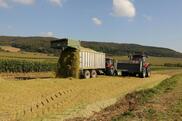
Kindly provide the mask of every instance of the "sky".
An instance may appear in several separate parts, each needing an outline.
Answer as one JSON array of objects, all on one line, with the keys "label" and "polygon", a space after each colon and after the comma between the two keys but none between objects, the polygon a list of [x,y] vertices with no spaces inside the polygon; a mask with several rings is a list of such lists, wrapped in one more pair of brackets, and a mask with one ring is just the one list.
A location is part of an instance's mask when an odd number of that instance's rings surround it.
[{"label": "sky", "polygon": [[21,36],[45,36],[62,38],[66,37],[79,40],[90,41],[94,41],[126,43],[132,43],[144,45],[153,46],[163,47],[170,48],[182,52],[182,0],[0,0],[0,35]]}]

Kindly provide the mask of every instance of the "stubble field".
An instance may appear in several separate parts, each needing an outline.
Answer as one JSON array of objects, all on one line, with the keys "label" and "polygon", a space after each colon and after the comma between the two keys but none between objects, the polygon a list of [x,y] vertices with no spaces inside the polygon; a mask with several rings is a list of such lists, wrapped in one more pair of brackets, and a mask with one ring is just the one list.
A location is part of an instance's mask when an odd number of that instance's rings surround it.
[{"label": "stubble field", "polygon": [[[100,76],[95,79],[91,79],[83,80],[68,78],[70,79],[58,79],[54,78],[54,72],[45,72],[17,73],[0,73],[0,121],[40,121],[59,121],[76,117],[88,117],[94,113],[99,111],[104,108],[113,104],[120,98],[126,94],[134,91],[152,87],[158,84],[165,79],[170,77],[178,73],[182,73],[180,69],[173,68],[173,69],[166,67],[161,66],[157,66],[157,70],[164,70],[162,71],[157,71],[153,72],[152,77],[143,79],[135,77],[118,77]],[[56,63],[58,58],[44,54],[39,53],[21,52],[14,53],[8,52],[0,52],[0,59],[3,60],[7,59],[10,60],[16,59],[17,60],[35,61]],[[152,57],[150,61],[153,65],[157,65],[156,63],[160,63],[158,65],[163,65],[166,60],[170,63],[181,62],[181,59],[177,59],[178,61],[174,58],[166,58]],[[126,57],[118,57],[123,60],[126,60]]]},{"label": "stubble field", "polygon": [[132,91],[152,87],[170,76],[165,74],[155,74],[150,78],[145,78],[145,79],[130,77],[122,78],[124,77],[111,77],[101,76],[95,79],[82,80],[74,79],[58,79],[50,78],[46,79],[22,80],[6,80],[1,78],[0,85],[0,119],[13,120],[33,120],[37,121],[42,120],[54,121],[56,120],[58,121],[69,118],[73,118],[75,116],[88,116],[92,115],[93,111],[98,111],[116,102],[118,98]]}]

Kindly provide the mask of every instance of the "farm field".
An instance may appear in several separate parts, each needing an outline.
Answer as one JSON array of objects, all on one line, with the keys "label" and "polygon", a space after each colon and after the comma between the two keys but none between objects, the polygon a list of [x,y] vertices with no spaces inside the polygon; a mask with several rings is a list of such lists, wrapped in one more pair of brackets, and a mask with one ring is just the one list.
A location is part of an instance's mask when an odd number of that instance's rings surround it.
[{"label": "farm field", "polygon": [[[174,64],[179,64],[177,63],[182,64],[182,58],[178,58],[166,57],[151,57],[150,55],[148,59],[147,57],[147,61],[151,63],[153,65],[158,66],[162,66],[167,63]],[[126,56],[116,56],[113,58],[120,60],[128,60],[128,57]]]},{"label": "farm field", "polygon": [[[154,65],[153,68],[155,70],[159,70],[154,72],[151,78],[146,78],[144,79],[132,77],[114,77],[100,76],[95,79],[82,80],[70,78],[68,79],[56,79],[54,72],[46,72],[14,73],[0,73],[0,106],[0,120],[10,121],[14,121],[18,120],[23,121],[58,121],[66,119],[70,119],[76,117],[87,117],[92,116],[93,112],[97,112],[104,108],[113,104],[120,98],[126,94],[134,91],[143,89],[150,88],[158,84],[165,79],[182,72],[181,69],[176,67],[170,67],[158,66],[164,64],[164,62],[172,63],[179,63],[182,58],[175,62],[175,58],[169,58],[151,57],[150,62]],[[21,61],[23,60],[32,62],[32,61],[44,63],[47,62],[55,64],[58,60],[58,57],[50,55],[40,53],[24,52],[8,52],[0,51],[0,60],[17,60]],[[128,57],[117,57],[122,60],[126,60]],[[155,63],[159,63],[158,65]]]},{"label": "farm field", "polygon": [[22,51],[18,52],[14,53],[16,52],[10,52],[0,51],[0,59],[3,60],[9,59],[12,60],[10,59],[17,60],[22,60],[33,61],[48,62],[56,63],[58,59],[59,58],[54,56],[41,53],[25,52]]},{"label": "farm field", "polygon": [[[22,72],[22,70],[27,70],[27,72],[31,72],[48,71],[52,71],[56,69],[56,64],[58,61],[58,57],[41,53],[23,52],[8,52],[0,51],[0,60],[1,72]],[[182,59],[180,58],[169,58],[155,57],[151,57],[147,60],[152,64],[152,70],[158,70],[181,69],[181,67],[178,67],[173,67],[176,66],[172,64],[179,64],[181,66],[182,62]],[[125,56],[121,56],[119,57],[114,57],[117,59],[122,60],[126,60],[129,59]],[[172,65],[173,66],[168,67],[163,65],[167,63]],[[34,66],[38,64],[40,66]],[[45,67],[48,69],[43,69]]]},{"label": "farm field", "polygon": [[[152,90],[148,90],[148,93],[144,93],[142,98],[140,99],[146,99],[141,103],[139,103],[137,107],[134,110],[126,112],[127,113],[120,113],[120,116],[115,117],[111,118],[114,120],[112,121],[136,121],[140,120],[149,121],[181,121],[182,119],[182,95],[182,74],[177,74],[179,75],[174,76],[170,79],[165,81],[167,83],[163,83],[163,85],[159,85]],[[154,91],[154,90],[158,90],[159,91]],[[148,98],[148,99],[146,98],[147,96]],[[152,93],[153,90],[153,95]]]},{"label": "farm field", "polygon": [[109,77],[101,76],[95,79],[82,80],[74,79],[57,79],[51,78],[45,79],[21,80],[8,79],[8,80],[1,78],[0,85],[0,105],[2,105],[0,108],[0,119],[13,120],[11,119],[30,120],[38,121],[41,120],[60,120],[58,121],[68,118],[72,118],[75,116],[89,116],[95,111],[99,111],[103,108],[108,106],[116,102],[119,97],[123,96],[128,93],[133,91],[152,87],[170,76],[165,74],[155,74],[150,78],[145,78],[145,79],[129,77],[124,78],[122,77]]},{"label": "farm field", "polygon": [[0,46],[0,50],[1,49],[8,52],[17,52],[21,51],[21,49],[9,46]]},{"label": "farm field", "polygon": [[[22,51],[18,52],[10,52],[0,51],[0,59],[17,59],[22,60],[39,61],[48,62],[57,63],[58,59],[58,57],[51,55],[41,53],[25,52]],[[150,57],[147,59],[152,65],[159,66],[164,65],[166,63],[174,64],[178,64],[178,63],[182,64],[182,58],[178,58],[166,57]],[[116,56],[113,58],[120,60],[128,60],[128,57],[126,56]]]},{"label": "farm field", "polygon": [[159,84],[152,88],[139,91],[135,91],[131,93],[128,94],[122,98],[121,98],[114,104],[106,108],[102,109],[103,110],[95,114],[88,118],[82,118],[80,117],[74,118],[70,121],[123,121],[181,121],[182,119],[181,114],[182,116],[182,109],[181,111],[182,102],[181,97],[182,99],[182,84],[181,86],[182,80],[182,73],[176,75],[174,75],[170,78],[167,79],[163,81]]},{"label": "farm field", "polygon": [[182,0],[172,1],[168,0],[164,2],[152,0],[148,1],[130,0],[114,0],[102,1],[92,0],[88,1],[60,0],[0,0],[0,99],[0,121],[182,121],[182,41],[180,40],[182,37],[182,17],[178,14],[182,9]]}]

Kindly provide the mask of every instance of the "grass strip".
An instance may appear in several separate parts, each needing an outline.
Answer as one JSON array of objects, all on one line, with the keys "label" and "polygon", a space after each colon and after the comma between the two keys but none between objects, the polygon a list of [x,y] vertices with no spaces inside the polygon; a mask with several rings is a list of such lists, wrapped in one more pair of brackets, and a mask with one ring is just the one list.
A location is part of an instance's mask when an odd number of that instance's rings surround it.
[{"label": "grass strip", "polygon": [[[123,113],[117,117],[112,119],[114,121],[122,121],[126,118],[133,117],[133,115],[132,111],[134,111],[135,110],[137,106],[146,104],[148,102],[157,95],[158,95],[168,92],[172,90],[176,87],[177,83],[177,82],[179,75],[176,75],[172,77],[163,81],[158,85],[153,88],[139,91],[131,93],[127,95],[126,96],[125,98],[127,99],[130,105],[128,109],[129,110]],[[152,113],[152,110],[151,111]]]}]

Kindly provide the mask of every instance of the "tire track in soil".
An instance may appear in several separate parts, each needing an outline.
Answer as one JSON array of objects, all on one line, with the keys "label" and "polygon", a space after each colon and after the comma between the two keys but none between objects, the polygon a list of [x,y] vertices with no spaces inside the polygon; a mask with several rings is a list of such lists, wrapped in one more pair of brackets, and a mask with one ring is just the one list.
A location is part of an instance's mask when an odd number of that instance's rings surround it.
[{"label": "tire track in soil", "polygon": [[[100,97],[104,96],[103,95],[107,97],[107,92],[109,96],[114,94],[114,97],[117,97],[114,93],[117,93],[118,96],[121,96],[121,94],[126,94],[135,90],[137,89],[135,88],[141,89],[142,87],[143,86],[148,86],[155,82],[157,84],[163,80],[169,77],[170,76],[164,75],[158,75],[158,74],[151,78],[145,79],[146,83],[145,81],[144,83],[142,86],[137,84],[137,86],[132,88],[131,86],[127,86],[129,87],[124,89],[118,87],[122,87],[123,85],[124,84],[129,85],[127,81],[122,82],[122,83],[119,81],[105,81],[105,83],[101,84],[92,85],[90,88],[84,87],[80,91],[75,97],[73,95],[73,99],[68,99],[73,101],[67,104],[69,105],[62,113],[58,111],[57,116],[53,115],[54,118],[49,118],[52,116],[47,117],[46,120],[53,121],[60,121],[64,120],[69,121],[82,121],[88,119],[86,118],[73,118],[76,117],[89,117],[92,115],[96,116],[95,115],[104,108],[108,107],[113,104],[117,102],[117,100],[113,101],[109,103],[106,101],[114,98],[106,98],[106,100],[102,102],[102,100],[98,100],[98,99],[103,99],[101,98],[96,98],[97,100],[92,103],[87,103],[87,100],[90,100],[90,97],[94,97],[92,98],[98,97],[100,94]],[[125,98],[127,99],[121,101],[118,105],[118,109],[115,110],[117,110],[116,112],[126,111],[127,110],[133,106],[132,101],[130,101],[129,98]],[[140,81],[143,79],[137,78],[131,78],[125,77],[127,78],[122,78],[119,80],[131,80],[136,79],[133,81]],[[109,113],[110,115],[110,111],[106,113],[104,113],[103,117],[106,117]],[[105,118],[103,119],[98,119],[102,121],[107,121],[107,119]],[[99,105],[96,101],[101,101],[101,103]],[[78,104],[79,106],[81,103],[81,106],[77,108]],[[119,108],[122,104],[123,108]],[[109,95],[108,91],[112,91],[111,92]],[[90,109],[87,110],[87,109],[90,105]],[[130,103],[128,104],[127,104],[129,100]],[[108,103],[109,104],[104,104],[104,103]],[[93,106],[93,110],[92,108]]]}]

